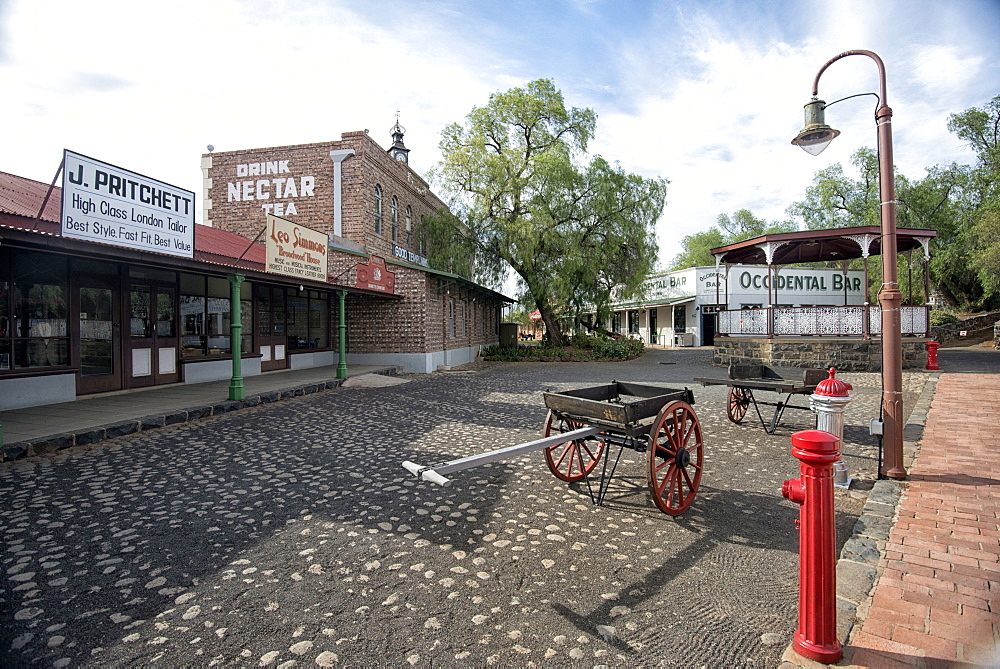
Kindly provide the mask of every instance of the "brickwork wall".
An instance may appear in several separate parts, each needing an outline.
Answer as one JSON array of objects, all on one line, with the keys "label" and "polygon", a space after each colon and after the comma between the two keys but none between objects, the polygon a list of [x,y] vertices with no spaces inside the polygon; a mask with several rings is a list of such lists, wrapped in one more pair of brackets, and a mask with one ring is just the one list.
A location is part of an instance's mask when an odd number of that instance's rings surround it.
[{"label": "brickwork wall", "polygon": [[[395,292],[404,298],[400,300],[354,294],[347,296],[348,350],[354,353],[424,353],[498,342],[497,329],[502,305],[487,294],[454,285],[446,286],[434,274],[394,263],[392,201],[398,201],[398,245],[417,253],[416,233],[422,216],[430,216],[445,207],[420,176],[392,157],[364,132],[343,133],[340,141],[207,154],[203,156],[206,223],[254,239],[266,224],[264,205],[274,205],[271,213],[332,236],[334,223],[333,179],[334,169],[329,154],[335,150],[353,149],[355,154],[342,161],[342,237],[363,247],[367,253],[384,258],[395,275]],[[336,284],[356,285],[356,264],[367,261],[364,256],[329,250],[328,271]],[[374,186],[382,189],[382,231],[376,234]],[[455,301],[456,333],[450,337],[449,303]],[[412,244],[406,242],[406,208],[412,212]],[[295,197],[287,182],[292,179]],[[312,186],[311,196],[302,187]]]},{"label": "brickwork wall", "polygon": [[[881,370],[881,341],[877,339],[868,340],[852,339],[815,339],[794,341],[774,339],[729,338],[717,337],[714,344],[713,364],[724,366],[736,363],[755,362],[787,367],[805,367],[824,368],[833,366],[842,371],[859,372],[877,372]],[[922,369],[926,367],[926,348],[925,339],[902,342],[903,369]]]}]

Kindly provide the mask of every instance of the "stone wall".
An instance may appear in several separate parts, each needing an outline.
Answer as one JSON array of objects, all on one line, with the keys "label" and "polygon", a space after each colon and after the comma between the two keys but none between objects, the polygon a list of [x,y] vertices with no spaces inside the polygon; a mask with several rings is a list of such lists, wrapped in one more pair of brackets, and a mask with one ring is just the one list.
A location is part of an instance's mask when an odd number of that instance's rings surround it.
[{"label": "stone wall", "polygon": [[[723,366],[736,363],[757,362],[773,366],[826,368],[832,365],[841,371],[856,372],[881,372],[881,343],[879,339],[814,338],[774,339],[731,337],[716,337],[714,344],[713,364]],[[927,363],[925,339],[904,340],[902,344],[903,354],[903,369],[924,369]]]},{"label": "stone wall", "polygon": [[[932,338],[943,344],[961,340],[969,340],[988,341],[995,338],[995,326],[1000,320],[1000,311],[995,311],[955,322],[931,327],[930,333]],[[963,331],[968,332],[965,337],[959,335]]]}]

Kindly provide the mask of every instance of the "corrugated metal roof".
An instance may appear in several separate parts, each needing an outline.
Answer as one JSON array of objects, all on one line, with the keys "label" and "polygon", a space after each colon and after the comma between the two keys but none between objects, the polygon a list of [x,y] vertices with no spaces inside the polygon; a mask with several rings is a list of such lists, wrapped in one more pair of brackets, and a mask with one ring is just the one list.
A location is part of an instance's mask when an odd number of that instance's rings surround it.
[{"label": "corrugated metal roof", "polygon": [[[50,185],[0,171],[0,212],[12,214],[32,219],[36,217]],[[53,189],[48,201],[40,219],[52,222],[59,222],[60,216],[62,189],[58,186]]]},{"label": "corrugated metal roof", "polygon": [[265,247],[238,234],[203,225],[195,225],[195,246],[196,252],[216,255],[234,259],[242,259],[261,264],[265,263]]}]

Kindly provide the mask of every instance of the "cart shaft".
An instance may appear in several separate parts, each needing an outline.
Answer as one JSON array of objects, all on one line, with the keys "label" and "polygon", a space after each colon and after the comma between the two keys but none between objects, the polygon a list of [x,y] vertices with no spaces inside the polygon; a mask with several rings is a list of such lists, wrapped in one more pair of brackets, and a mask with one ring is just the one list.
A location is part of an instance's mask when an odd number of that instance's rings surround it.
[{"label": "cart shaft", "polygon": [[452,482],[443,475],[499,461],[526,453],[540,450],[570,441],[587,438],[599,434],[603,428],[595,427],[587,427],[556,434],[540,439],[430,466],[423,466],[406,460],[401,464],[405,469],[423,480],[447,487]]}]

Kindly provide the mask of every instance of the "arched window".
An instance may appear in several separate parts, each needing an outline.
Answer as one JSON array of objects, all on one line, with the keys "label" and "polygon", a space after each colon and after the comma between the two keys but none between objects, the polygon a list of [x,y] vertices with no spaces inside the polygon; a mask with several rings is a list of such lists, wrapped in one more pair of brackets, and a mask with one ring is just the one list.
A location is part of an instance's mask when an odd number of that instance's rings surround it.
[{"label": "arched window", "polygon": [[392,242],[398,242],[398,217],[399,211],[398,200],[396,196],[393,196],[391,200],[391,210]]},{"label": "arched window", "polygon": [[380,185],[376,184],[374,191],[375,209],[374,219],[375,225],[375,234],[382,235],[382,190]]},{"label": "arched window", "polygon": [[406,242],[407,248],[412,249],[412,239],[413,235],[412,226],[412,208],[407,205],[405,217]]}]

